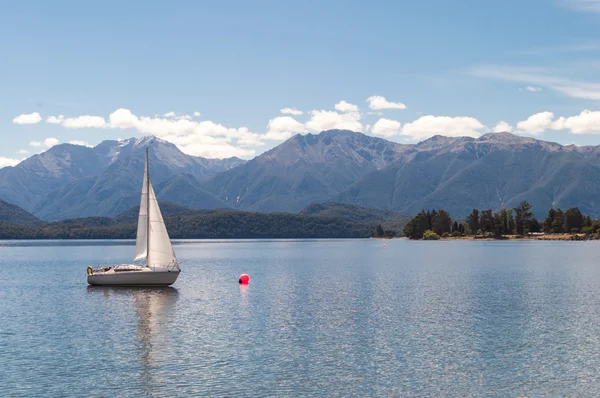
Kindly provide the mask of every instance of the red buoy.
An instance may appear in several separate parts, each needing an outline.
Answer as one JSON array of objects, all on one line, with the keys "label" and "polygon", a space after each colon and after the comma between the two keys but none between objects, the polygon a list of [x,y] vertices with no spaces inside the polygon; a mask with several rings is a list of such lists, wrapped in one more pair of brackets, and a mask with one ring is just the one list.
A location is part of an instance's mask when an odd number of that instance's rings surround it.
[{"label": "red buoy", "polygon": [[241,274],[239,278],[239,284],[247,285],[249,282],[250,278],[248,274]]},{"label": "red buoy", "polygon": [[384,249],[386,246],[386,244],[383,244]]}]

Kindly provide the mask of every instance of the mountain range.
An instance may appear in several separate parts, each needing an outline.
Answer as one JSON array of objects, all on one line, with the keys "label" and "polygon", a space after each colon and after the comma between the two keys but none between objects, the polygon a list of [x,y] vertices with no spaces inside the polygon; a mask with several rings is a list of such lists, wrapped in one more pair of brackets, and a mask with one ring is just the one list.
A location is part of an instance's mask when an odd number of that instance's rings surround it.
[{"label": "mountain range", "polygon": [[151,176],[159,199],[196,209],[226,208],[263,212],[304,212],[311,203],[342,202],[376,209],[414,214],[424,208],[444,208],[454,217],[463,217],[473,209],[515,207],[522,199],[531,202],[536,216],[544,216],[550,207],[579,207],[581,211],[594,217],[600,217],[600,204],[596,199],[600,194],[600,147],[567,146],[506,133],[490,133],[477,138],[436,136],[417,144],[405,145],[346,130],[329,130],[318,134],[296,135],[278,146],[248,161],[236,158],[208,159],[186,155],[171,143],[152,137],[115,141],[105,141],[93,148],[67,144],[58,145],[15,166],[0,169],[0,199],[19,206],[43,220],[96,216],[114,217],[139,203],[145,149],[149,147]]},{"label": "mountain range", "polygon": [[151,172],[157,194],[161,199],[178,198],[174,202],[199,208],[229,207],[216,197],[202,188],[201,184],[217,174],[246,162],[238,158],[218,159],[208,159],[186,155],[174,145],[154,137],[119,141],[105,141],[93,148],[68,144],[57,145],[42,153],[32,156],[16,166],[0,169],[0,199],[19,206],[43,220],[50,220],[94,216],[115,216],[139,203],[139,196],[144,166],[145,149],[149,148]]}]

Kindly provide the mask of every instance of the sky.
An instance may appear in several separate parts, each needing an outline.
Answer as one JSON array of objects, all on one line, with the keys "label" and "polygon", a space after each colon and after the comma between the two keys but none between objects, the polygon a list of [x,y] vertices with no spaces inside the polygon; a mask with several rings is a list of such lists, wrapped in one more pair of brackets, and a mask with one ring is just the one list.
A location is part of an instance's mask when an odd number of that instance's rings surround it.
[{"label": "sky", "polygon": [[367,1],[301,0],[207,1],[16,1],[0,0],[0,167],[9,166],[62,142],[94,146],[104,140],[154,135],[174,143],[187,154],[214,158],[237,156],[248,159],[276,146],[295,133],[314,133],[333,128],[348,129],[402,143],[415,143],[436,135],[476,137],[491,132],[506,131],[564,144],[600,145],[600,0],[523,0],[487,1],[473,0]]}]

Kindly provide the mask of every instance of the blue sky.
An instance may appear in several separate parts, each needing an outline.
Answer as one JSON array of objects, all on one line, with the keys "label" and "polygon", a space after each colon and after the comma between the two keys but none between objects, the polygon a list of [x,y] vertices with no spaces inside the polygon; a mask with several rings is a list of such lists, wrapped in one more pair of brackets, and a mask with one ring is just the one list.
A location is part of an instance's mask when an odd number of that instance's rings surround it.
[{"label": "blue sky", "polygon": [[[171,141],[190,154],[210,157],[239,156],[248,158],[263,152],[296,132],[307,133],[335,127],[348,128],[403,143],[417,142],[435,134],[476,136],[501,129],[567,144],[600,145],[600,75],[600,0],[455,1],[220,1],[101,1],[25,1],[0,3],[0,83],[3,94],[0,98],[0,166],[9,165],[57,143],[74,142],[95,145],[103,140],[153,134]],[[281,112],[286,107],[301,111],[302,115]]]}]

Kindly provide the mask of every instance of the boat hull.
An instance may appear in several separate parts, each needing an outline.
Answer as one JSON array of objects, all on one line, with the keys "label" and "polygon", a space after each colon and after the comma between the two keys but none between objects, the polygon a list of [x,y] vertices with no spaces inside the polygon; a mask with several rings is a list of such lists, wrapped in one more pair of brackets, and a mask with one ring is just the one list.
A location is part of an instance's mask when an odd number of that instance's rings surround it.
[{"label": "boat hull", "polygon": [[89,285],[120,286],[168,286],[174,283],[177,279],[180,272],[179,270],[173,271],[162,271],[146,272],[128,271],[113,273],[97,273],[87,276],[87,281]]}]

